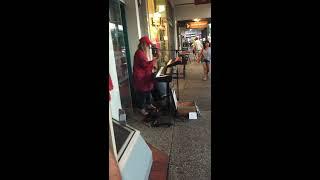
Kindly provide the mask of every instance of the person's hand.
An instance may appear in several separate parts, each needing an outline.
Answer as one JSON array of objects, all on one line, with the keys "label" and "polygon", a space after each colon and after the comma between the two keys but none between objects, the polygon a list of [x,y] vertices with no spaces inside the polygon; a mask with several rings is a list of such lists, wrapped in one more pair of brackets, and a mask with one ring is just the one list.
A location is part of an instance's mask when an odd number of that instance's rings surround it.
[{"label": "person's hand", "polygon": [[117,180],[121,180],[122,179],[121,176],[120,170],[117,162],[111,150],[109,148],[109,179]]},{"label": "person's hand", "polygon": [[159,59],[159,58],[161,54],[159,49],[157,49],[155,55],[154,59],[155,57],[155,59]]},{"label": "person's hand", "polygon": [[153,73],[157,72],[157,67],[153,66],[152,73]]}]

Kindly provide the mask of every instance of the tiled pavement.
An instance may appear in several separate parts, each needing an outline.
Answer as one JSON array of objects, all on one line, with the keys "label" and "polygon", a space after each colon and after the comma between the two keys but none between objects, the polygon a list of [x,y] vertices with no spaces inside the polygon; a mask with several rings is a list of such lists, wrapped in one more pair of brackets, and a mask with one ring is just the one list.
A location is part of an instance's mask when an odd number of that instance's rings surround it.
[{"label": "tiled pavement", "polygon": [[[179,93],[180,101],[189,100],[195,100],[201,112],[201,116],[196,120],[188,120],[186,121],[176,120],[174,126],[153,128],[148,127],[141,122],[142,117],[136,114],[134,116],[128,117],[128,124],[141,131],[141,133],[147,143],[164,152],[169,156],[168,180],[207,180],[211,179],[211,83],[210,78],[207,82],[202,80],[202,68],[201,64],[195,63],[187,64],[186,76],[185,80],[179,78]],[[173,117],[167,116],[160,117],[166,119]]]}]

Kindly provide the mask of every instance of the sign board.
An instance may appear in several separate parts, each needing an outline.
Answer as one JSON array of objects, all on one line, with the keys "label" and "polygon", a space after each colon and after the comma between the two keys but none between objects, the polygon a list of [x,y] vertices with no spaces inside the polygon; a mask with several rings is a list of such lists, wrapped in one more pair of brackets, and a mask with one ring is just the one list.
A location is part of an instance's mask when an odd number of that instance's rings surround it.
[{"label": "sign board", "polygon": [[206,4],[212,2],[209,0],[195,0],[194,3],[195,5],[202,4]]},{"label": "sign board", "polygon": [[197,119],[197,113],[195,112],[189,112],[189,119]]},{"label": "sign board", "polygon": [[186,24],[186,28],[189,29],[202,29],[207,27],[208,26],[208,22],[206,21],[201,21],[197,22],[190,22]]}]

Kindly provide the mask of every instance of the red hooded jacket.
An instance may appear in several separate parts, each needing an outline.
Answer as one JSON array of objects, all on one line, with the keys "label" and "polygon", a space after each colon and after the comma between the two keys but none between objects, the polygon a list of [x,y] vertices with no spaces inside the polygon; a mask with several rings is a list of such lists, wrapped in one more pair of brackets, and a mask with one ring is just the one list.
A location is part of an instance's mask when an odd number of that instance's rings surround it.
[{"label": "red hooded jacket", "polygon": [[145,53],[141,50],[137,50],[134,57],[133,74],[133,82],[135,90],[142,92],[152,91],[150,90],[152,90],[154,86],[154,82],[152,72],[153,66],[155,62],[155,60],[151,61],[148,61],[148,58],[147,58]]},{"label": "red hooded jacket", "polygon": [[113,84],[110,76],[109,74],[109,102],[111,99],[110,91],[113,89]]}]

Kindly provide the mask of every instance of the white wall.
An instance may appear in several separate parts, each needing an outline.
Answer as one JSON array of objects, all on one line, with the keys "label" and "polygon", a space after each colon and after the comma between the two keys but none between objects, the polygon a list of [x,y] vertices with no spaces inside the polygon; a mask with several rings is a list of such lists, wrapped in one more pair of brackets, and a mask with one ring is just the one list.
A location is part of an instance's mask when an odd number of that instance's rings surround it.
[{"label": "white wall", "polygon": [[130,61],[129,60],[131,61],[131,69],[133,66],[133,58],[139,42],[139,40],[141,36],[140,22],[139,15],[137,0],[126,0],[125,10],[126,12],[126,18],[128,30],[129,52],[130,50],[130,60],[129,58],[126,60]]},{"label": "white wall", "polygon": [[192,5],[193,4],[187,5],[181,5],[175,6],[175,16],[177,21],[182,20],[191,20],[195,18],[210,18],[211,16],[211,2],[210,4]]},{"label": "white wall", "polygon": [[179,49],[178,44],[178,40],[177,36],[178,38],[177,31],[177,22],[175,18],[174,23],[174,31],[175,45],[175,49]]},{"label": "white wall", "polygon": [[119,120],[119,109],[122,109],[121,104],[120,94],[118,80],[116,69],[115,59],[112,41],[111,31],[110,28],[111,27],[109,24],[109,72],[113,85],[113,90],[111,90],[110,95],[111,99],[110,104],[111,108],[111,112],[112,118],[116,119],[114,120]]},{"label": "white wall", "polygon": [[139,18],[140,24],[141,36],[148,35],[148,18],[147,7],[147,3],[146,1],[148,0],[141,0],[141,4],[138,10],[139,10]]}]

